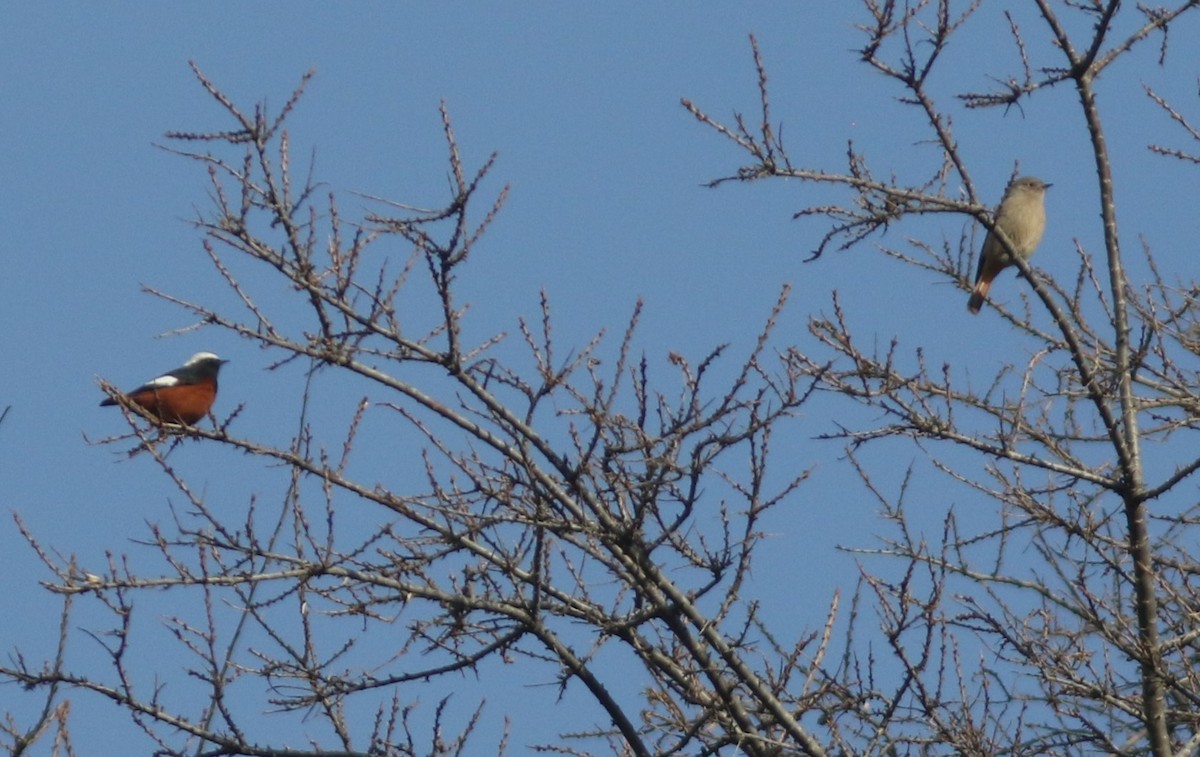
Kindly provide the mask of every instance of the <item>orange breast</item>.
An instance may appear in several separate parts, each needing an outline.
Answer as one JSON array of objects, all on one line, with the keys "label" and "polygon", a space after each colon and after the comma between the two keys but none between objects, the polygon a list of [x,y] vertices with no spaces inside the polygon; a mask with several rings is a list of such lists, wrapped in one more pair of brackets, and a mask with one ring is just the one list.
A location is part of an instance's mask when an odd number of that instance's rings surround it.
[{"label": "orange breast", "polygon": [[208,412],[215,400],[216,394],[216,383],[208,380],[196,384],[146,389],[129,395],[129,399],[143,408],[163,422],[191,425],[202,419]]}]

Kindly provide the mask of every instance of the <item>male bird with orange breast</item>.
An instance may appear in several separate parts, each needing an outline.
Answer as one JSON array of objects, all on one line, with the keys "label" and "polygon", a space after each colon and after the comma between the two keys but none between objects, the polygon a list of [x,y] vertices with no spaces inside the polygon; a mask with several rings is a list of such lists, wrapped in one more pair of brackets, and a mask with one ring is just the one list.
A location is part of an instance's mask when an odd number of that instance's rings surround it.
[{"label": "male bird with orange breast", "polygon": [[[199,352],[192,356],[183,366],[153,379],[125,394],[126,399],[142,408],[163,423],[192,425],[207,415],[215,400],[218,387],[217,379],[220,368],[227,361],[210,352]],[[110,396],[101,402],[100,406],[113,406],[118,402]]]}]

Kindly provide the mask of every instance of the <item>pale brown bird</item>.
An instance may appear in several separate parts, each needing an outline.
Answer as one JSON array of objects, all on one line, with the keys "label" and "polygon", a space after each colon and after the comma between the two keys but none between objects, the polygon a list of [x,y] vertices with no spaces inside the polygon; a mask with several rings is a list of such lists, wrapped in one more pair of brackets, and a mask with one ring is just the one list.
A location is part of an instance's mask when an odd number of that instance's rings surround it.
[{"label": "pale brown bird", "polygon": [[[1029,259],[1042,239],[1046,220],[1044,204],[1045,191],[1050,185],[1035,177],[1020,177],[1010,183],[996,212],[995,225],[1005,236],[1015,252],[1025,260]],[[975,283],[967,306],[972,314],[978,313],[994,279],[1002,270],[1013,264],[1012,258],[994,231],[989,231],[981,251]]]}]

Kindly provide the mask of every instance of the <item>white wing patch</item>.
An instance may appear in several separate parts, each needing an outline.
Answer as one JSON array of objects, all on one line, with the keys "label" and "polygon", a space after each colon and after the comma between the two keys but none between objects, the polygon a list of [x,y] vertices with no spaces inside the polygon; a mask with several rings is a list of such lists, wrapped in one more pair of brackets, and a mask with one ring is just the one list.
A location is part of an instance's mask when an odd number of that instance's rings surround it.
[{"label": "white wing patch", "polygon": [[165,375],[156,378],[148,382],[144,386],[147,388],[164,388],[179,385],[179,379],[173,376]]}]

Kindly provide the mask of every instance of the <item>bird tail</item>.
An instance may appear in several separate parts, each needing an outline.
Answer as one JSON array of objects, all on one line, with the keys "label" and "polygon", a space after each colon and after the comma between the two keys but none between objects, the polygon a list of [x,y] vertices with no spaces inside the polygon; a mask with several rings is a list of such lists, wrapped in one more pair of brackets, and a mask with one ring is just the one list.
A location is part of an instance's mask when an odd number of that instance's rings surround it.
[{"label": "bird tail", "polygon": [[973,314],[977,314],[981,309],[990,286],[990,281],[981,279],[975,285],[968,302],[968,310]]}]

